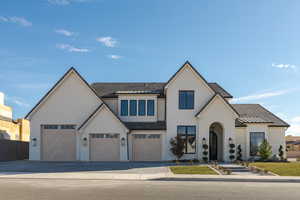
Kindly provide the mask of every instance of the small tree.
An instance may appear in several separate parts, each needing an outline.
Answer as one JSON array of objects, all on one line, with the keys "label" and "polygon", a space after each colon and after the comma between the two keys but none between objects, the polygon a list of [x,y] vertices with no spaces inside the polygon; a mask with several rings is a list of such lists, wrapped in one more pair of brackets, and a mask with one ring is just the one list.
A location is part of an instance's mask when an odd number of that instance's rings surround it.
[{"label": "small tree", "polygon": [[203,149],[203,157],[202,158],[204,162],[207,162],[208,160],[208,148],[209,148],[207,144],[204,144],[202,145]]},{"label": "small tree", "polygon": [[272,147],[268,142],[267,140],[263,140],[262,144],[259,147],[258,151],[260,156],[262,160],[267,160],[272,154]]},{"label": "small tree", "polygon": [[279,154],[278,154],[281,160],[284,160],[284,154],[283,147],[281,144],[278,151],[279,151]]},{"label": "small tree", "polygon": [[237,159],[238,161],[242,161],[242,151],[240,143],[237,148]]},{"label": "small tree", "polygon": [[179,136],[174,137],[176,138],[171,138],[170,143],[171,147],[170,149],[174,156],[176,156],[177,160],[178,160],[183,156],[184,152],[185,145],[184,144],[184,140]]}]

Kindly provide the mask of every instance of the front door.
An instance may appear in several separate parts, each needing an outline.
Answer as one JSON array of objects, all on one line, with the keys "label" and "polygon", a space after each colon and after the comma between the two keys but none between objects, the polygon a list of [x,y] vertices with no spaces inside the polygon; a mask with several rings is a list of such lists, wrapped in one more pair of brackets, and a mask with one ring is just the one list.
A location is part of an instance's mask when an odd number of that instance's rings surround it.
[{"label": "front door", "polygon": [[218,147],[217,142],[217,134],[214,132],[210,132],[209,143],[210,143],[209,148],[209,159],[212,161],[217,160],[218,156],[217,151],[218,153],[217,145]]}]

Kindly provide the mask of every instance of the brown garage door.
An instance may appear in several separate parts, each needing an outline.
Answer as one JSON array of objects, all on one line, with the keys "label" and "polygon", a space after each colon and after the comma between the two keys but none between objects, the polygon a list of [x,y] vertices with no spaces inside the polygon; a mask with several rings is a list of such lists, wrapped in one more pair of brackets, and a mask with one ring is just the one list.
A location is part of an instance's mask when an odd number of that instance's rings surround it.
[{"label": "brown garage door", "polygon": [[161,159],[161,135],[157,134],[134,134],[133,137],[133,160],[136,161],[160,161]]},{"label": "brown garage door", "polygon": [[120,139],[119,134],[102,134],[99,133],[95,134],[90,134],[90,160],[93,161],[120,161]]},{"label": "brown garage door", "polygon": [[72,161],[76,160],[76,133],[75,128],[73,129],[69,129],[67,125],[66,128],[61,129],[63,126],[57,125],[46,125],[42,127],[42,160],[51,161]]}]

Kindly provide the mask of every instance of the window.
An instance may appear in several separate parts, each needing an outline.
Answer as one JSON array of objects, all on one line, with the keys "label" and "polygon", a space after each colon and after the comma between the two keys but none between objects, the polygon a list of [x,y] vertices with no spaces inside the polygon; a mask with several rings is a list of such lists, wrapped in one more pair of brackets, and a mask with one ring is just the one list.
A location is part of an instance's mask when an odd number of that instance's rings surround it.
[{"label": "window", "polygon": [[137,100],[130,100],[130,116],[136,116],[137,114]]},{"label": "window", "polygon": [[154,116],[154,100],[147,100],[147,115],[150,116]]},{"label": "window", "polygon": [[128,116],[128,100],[121,100],[121,116]]},{"label": "window", "polygon": [[43,128],[46,129],[58,129],[58,125],[44,125]]},{"label": "window", "polygon": [[177,128],[177,132],[178,136],[180,136],[184,141],[185,146],[184,153],[187,154],[192,154],[196,153],[196,126],[178,126]]},{"label": "window", "polygon": [[139,100],[138,103],[138,115],[141,116],[145,116],[146,112],[146,100]]},{"label": "window", "polygon": [[179,109],[194,109],[194,91],[179,91]]},{"label": "window", "polygon": [[61,125],[61,129],[75,129],[75,125]]},{"label": "window", "polygon": [[257,156],[259,147],[265,138],[265,133],[263,132],[250,132],[250,156]]}]

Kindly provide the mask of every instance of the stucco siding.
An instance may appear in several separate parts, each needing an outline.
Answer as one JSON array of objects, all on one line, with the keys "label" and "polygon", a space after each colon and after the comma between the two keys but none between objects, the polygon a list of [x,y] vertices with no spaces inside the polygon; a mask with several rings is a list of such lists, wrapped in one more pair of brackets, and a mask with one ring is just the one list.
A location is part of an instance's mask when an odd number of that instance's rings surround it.
[{"label": "stucco siding", "polygon": [[116,98],[105,98],[103,99],[102,99],[110,108],[117,116],[118,114],[118,99]]},{"label": "stucco siding", "polygon": [[[30,138],[36,138],[36,146],[30,145],[30,160],[40,160],[40,142],[41,124],[74,124],[78,127],[101,103],[101,101],[80,78],[75,73],[71,71],[57,87],[45,100],[30,117],[30,126],[31,134]],[[78,152],[77,153],[77,160],[78,158]]]},{"label": "stucco siding", "polygon": [[[126,145],[127,130],[121,122],[104,106],[103,106],[90,121],[81,131],[80,129],[80,145],[79,143],[80,151],[80,160],[86,160],[86,161],[90,159],[89,134],[93,133],[108,134],[120,134],[120,139],[124,138],[125,140],[125,144],[123,145],[119,144],[120,146],[120,160],[127,160],[127,143]],[[110,153],[108,152],[98,152],[101,153]],[[84,141],[84,139],[85,138],[88,140]]]},{"label": "stucco siding", "polygon": [[[269,142],[272,146],[272,155],[278,155],[279,153],[279,149],[280,145],[282,145],[284,150],[286,149],[285,136],[285,129],[287,128],[279,127],[269,127]],[[286,156],[285,153],[284,156]]]},{"label": "stucco siding", "polygon": [[165,119],[165,103],[166,99],[164,98],[157,98],[157,120],[160,121],[164,121]]},{"label": "stucco siding", "polygon": [[246,147],[246,137],[247,133],[246,131],[246,127],[238,127],[236,128],[235,129],[236,143],[236,147],[238,147],[238,145],[241,145],[241,149],[242,157],[243,160],[246,160],[247,156]]}]

